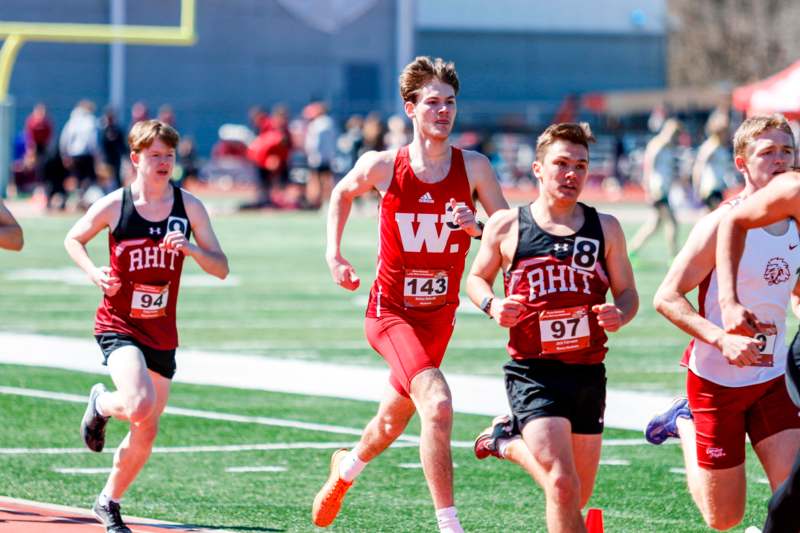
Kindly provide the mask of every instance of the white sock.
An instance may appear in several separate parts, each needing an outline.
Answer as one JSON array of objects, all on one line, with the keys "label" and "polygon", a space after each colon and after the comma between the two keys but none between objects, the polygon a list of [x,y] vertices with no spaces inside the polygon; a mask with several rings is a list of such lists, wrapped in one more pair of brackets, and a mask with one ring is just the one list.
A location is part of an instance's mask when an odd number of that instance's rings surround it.
[{"label": "white sock", "polygon": [[367,464],[367,462],[362,461],[357,455],[354,450],[350,450],[347,454],[341,461],[339,464],[339,477],[345,481],[351,482],[361,473]]},{"label": "white sock", "polygon": [[506,457],[506,452],[511,443],[518,439],[522,439],[518,435],[511,438],[503,438],[497,439],[496,445],[499,454],[504,458]]},{"label": "white sock", "polygon": [[464,532],[457,515],[457,510],[455,506],[445,508],[436,510],[437,521],[440,533],[464,533]]},{"label": "white sock", "polygon": [[101,406],[102,405],[101,400],[105,395],[110,394],[106,392],[99,394],[95,402],[95,409],[100,416],[106,417],[108,416],[104,411]]},{"label": "white sock", "polygon": [[104,506],[108,505],[109,501],[115,501],[113,502],[118,503],[121,501],[118,499],[114,499],[109,496],[104,490],[98,497],[98,501],[100,505]]}]

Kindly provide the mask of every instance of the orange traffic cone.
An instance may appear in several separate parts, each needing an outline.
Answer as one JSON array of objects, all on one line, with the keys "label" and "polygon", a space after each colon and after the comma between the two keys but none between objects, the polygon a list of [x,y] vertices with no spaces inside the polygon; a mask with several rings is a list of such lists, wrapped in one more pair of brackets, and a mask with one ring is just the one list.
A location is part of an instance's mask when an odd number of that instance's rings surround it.
[{"label": "orange traffic cone", "polygon": [[604,533],[602,510],[597,508],[591,508],[587,511],[586,520],[586,525],[587,533]]}]

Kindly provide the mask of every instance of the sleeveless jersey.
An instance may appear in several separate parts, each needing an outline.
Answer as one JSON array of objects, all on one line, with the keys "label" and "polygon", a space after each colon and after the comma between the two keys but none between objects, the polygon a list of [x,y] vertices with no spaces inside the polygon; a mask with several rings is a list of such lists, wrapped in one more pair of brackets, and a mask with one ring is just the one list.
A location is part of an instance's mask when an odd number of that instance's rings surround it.
[{"label": "sleeveless jersey", "polygon": [[527,298],[525,311],[519,323],[510,329],[507,351],[513,359],[550,359],[572,364],[596,364],[602,362],[607,351],[605,330],[597,323],[596,314],[590,311],[593,305],[605,303],[609,286],[605,256],[604,236],[597,210],[579,202],[584,214],[584,223],[577,233],[566,236],[554,236],[540,228],[531,214],[531,204],[518,208],[519,231],[517,248],[512,263],[504,277],[506,296],[519,293]]},{"label": "sleeveless jersey", "polygon": [[176,307],[184,254],[176,251],[159,248],[159,244],[168,231],[181,230],[189,239],[191,230],[183,201],[181,189],[173,186],[174,197],[172,209],[167,218],[156,222],[147,221],[135,209],[130,187],[124,187],[122,196],[121,215],[118,225],[109,235],[109,252],[111,272],[122,281],[119,291],[113,296],[104,296],[97,310],[95,324],[95,334],[114,332],[128,335],[145,345],[158,350],[169,350],[177,348]]},{"label": "sleeveless jersey", "polygon": [[[757,365],[741,368],[729,363],[718,348],[696,339],[691,340],[684,357],[684,361],[696,375],[720,385],[731,387],[738,387],[762,383],[784,374],[787,349],[785,339],[787,306],[798,276],[797,270],[800,265],[800,235],[794,222],[790,221],[788,230],[783,235],[775,236],[760,228],[748,230],[737,274],[737,294],[742,305],[753,311],[761,322],[774,323],[777,331],[775,335],[759,334],[761,359]],[[698,292],[699,314],[718,326],[722,325],[717,274],[715,268],[700,284]]]},{"label": "sleeveless jersey", "polygon": [[445,318],[454,313],[459,301],[459,288],[471,239],[469,235],[453,223],[450,198],[475,211],[462,151],[452,147],[450,169],[445,178],[437,183],[426,183],[418,179],[411,168],[408,146],[404,146],[397,151],[391,184],[381,200],[379,219],[379,245],[376,278],[371,289],[366,317],[378,318],[384,312],[400,313],[410,318],[429,319]]}]

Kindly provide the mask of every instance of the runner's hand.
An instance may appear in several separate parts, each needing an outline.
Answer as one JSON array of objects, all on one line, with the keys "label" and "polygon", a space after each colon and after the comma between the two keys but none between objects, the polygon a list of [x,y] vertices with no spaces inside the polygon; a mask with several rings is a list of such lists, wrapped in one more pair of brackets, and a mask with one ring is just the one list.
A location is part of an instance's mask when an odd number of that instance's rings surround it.
[{"label": "runner's hand", "polygon": [[350,263],[340,256],[328,260],[328,264],[333,280],[340,286],[348,290],[353,291],[359,287],[360,283],[360,278],[356,275],[355,270]]},{"label": "runner's hand", "polygon": [[472,237],[477,237],[482,235],[482,231],[476,219],[473,211],[464,204],[459,205],[454,198],[450,198],[449,204],[452,209],[452,217],[453,223],[459,227]]},{"label": "runner's hand", "polygon": [[90,280],[102,290],[105,295],[110,297],[115,295],[119,290],[121,286],[121,280],[112,274],[112,269],[107,266],[102,266],[94,269],[90,275]]},{"label": "runner's hand", "polygon": [[759,342],[753,338],[736,334],[731,334],[727,333],[723,336],[721,349],[723,356],[738,367],[743,367],[753,365],[760,359],[759,346]]},{"label": "runner's hand", "polygon": [[509,328],[514,326],[521,320],[526,309],[525,303],[527,299],[524,295],[518,294],[513,294],[510,296],[502,299],[496,298],[492,300],[489,311],[490,316],[501,326]]},{"label": "runner's hand", "polygon": [[191,246],[192,246],[182,231],[174,230],[167,233],[164,238],[159,244],[159,247],[163,249],[172,250],[183,253],[185,255],[191,255]]},{"label": "runner's hand", "polygon": [[723,325],[726,332],[729,333],[751,337],[757,333],[759,321],[754,313],[740,304],[736,303],[728,305],[722,305],[721,310]]},{"label": "runner's hand", "polygon": [[605,303],[592,306],[591,311],[597,314],[597,318],[598,324],[607,331],[612,332],[618,331],[622,325],[622,312],[615,304],[609,303]]}]

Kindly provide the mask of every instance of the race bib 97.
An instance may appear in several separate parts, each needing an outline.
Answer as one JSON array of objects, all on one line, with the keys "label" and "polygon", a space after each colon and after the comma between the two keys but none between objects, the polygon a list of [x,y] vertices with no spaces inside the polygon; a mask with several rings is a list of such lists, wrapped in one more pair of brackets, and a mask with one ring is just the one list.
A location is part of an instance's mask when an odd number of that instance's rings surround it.
[{"label": "race bib 97", "polygon": [[162,286],[157,286],[142,284],[135,284],[132,296],[130,317],[139,319],[150,319],[165,316],[169,293],[169,284]]},{"label": "race bib 97", "polygon": [[539,322],[542,353],[558,353],[577,350],[589,347],[590,343],[590,334],[587,305],[568,308],[542,311],[539,316]]}]

